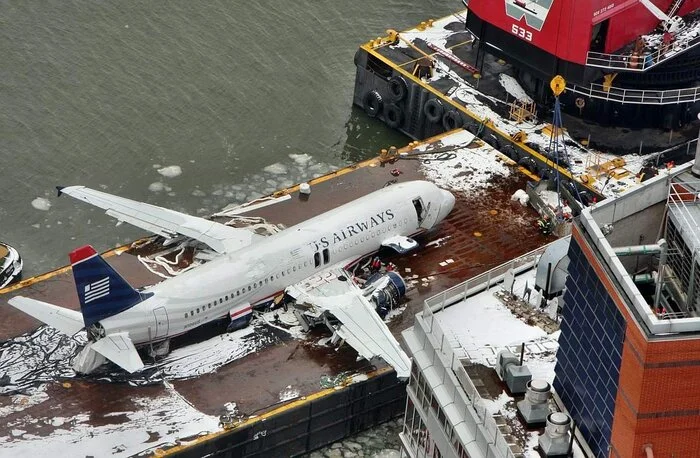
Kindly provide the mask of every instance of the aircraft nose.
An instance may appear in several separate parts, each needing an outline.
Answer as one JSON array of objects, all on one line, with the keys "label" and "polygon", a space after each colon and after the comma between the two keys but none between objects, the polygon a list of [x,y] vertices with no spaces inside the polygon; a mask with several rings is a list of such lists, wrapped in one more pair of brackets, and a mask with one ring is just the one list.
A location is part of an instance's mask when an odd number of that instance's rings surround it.
[{"label": "aircraft nose", "polygon": [[455,198],[453,194],[445,190],[441,190],[443,198],[441,203],[440,212],[440,221],[447,217],[454,207],[455,203]]}]

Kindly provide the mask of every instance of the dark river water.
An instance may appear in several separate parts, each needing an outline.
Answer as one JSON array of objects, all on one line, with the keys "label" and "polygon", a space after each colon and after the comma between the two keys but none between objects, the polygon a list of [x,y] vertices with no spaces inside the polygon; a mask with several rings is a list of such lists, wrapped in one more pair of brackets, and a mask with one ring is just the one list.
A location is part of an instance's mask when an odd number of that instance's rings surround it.
[{"label": "dark river water", "polygon": [[402,29],[461,8],[460,1],[336,1],[322,0],[238,2],[232,1],[197,1],[3,0],[0,9],[0,238],[18,248],[25,259],[25,277],[66,264],[69,250],[88,243],[101,250],[132,240],[143,232],[122,225],[118,227],[100,211],[66,197],[57,200],[54,186],[80,184],[193,214],[208,214],[230,203],[241,202],[338,167],[376,154],[379,148],[406,143],[407,139],[366,117],[362,111],[351,106],[355,70],[352,58],[359,45],[391,28]]}]

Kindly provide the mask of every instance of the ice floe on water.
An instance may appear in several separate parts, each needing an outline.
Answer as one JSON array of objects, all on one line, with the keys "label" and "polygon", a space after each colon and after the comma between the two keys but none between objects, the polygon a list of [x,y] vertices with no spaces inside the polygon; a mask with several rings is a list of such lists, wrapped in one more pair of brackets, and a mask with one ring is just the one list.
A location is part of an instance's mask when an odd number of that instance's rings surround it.
[{"label": "ice floe on water", "polygon": [[168,178],[173,178],[181,175],[182,174],[182,170],[180,166],[176,165],[170,165],[172,166],[168,166],[157,169],[157,172],[161,175]]},{"label": "ice floe on water", "polygon": [[287,173],[288,171],[288,167],[283,164],[279,163],[275,163],[264,168],[263,170],[264,172],[276,175],[282,175]]},{"label": "ice floe on water", "polygon": [[168,186],[161,182],[152,182],[148,187],[149,191],[154,192],[160,192],[164,191],[169,192],[172,188]]},{"label": "ice floe on water", "polygon": [[51,205],[50,201],[47,199],[42,197],[38,197],[31,201],[31,203],[32,207],[38,210],[44,211],[48,211],[50,209]]},{"label": "ice floe on water", "polygon": [[206,204],[218,209],[231,204],[242,204],[273,193],[277,191],[325,174],[337,167],[324,162],[318,162],[308,153],[293,153],[288,155],[289,160],[275,163],[262,168],[258,173],[251,174],[245,177],[241,181],[234,183],[224,183],[214,184],[208,193],[212,201]]}]

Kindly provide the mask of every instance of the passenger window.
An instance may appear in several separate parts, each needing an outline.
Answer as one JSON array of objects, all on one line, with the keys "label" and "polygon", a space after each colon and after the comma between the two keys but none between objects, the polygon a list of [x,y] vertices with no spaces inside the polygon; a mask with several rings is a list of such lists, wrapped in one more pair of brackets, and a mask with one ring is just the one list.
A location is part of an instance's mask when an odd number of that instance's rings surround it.
[{"label": "passenger window", "polygon": [[268,279],[266,277],[264,281],[265,283],[266,285],[268,283]]},{"label": "passenger window", "polygon": [[330,259],[330,255],[328,247],[323,250],[323,260],[324,264],[325,264],[329,263]]},{"label": "passenger window", "polygon": [[229,296],[227,294],[225,297],[226,302],[227,301],[229,300]]},{"label": "passenger window", "polygon": [[262,279],[260,282],[259,280],[259,286],[262,287],[263,283]]},{"label": "passenger window", "polygon": [[292,266],[292,270],[295,271],[296,271],[296,266]]},{"label": "passenger window", "polygon": [[314,265],[317,269],[319,267],[321,263],[321,259],[319,251],[314,254]]},{"label": "passenger window", "polygon": [[248,285],[247,291],[248,290],[250,292],[252,288],[251,285]]},{"label": "passenger window", "polygon": [[184,317],[187,318],[188,318],[188,312],[185,312]]},{"label": "passenger window", "polygon": [[223,303],[223,299],[221,297],[219,300],[219,304]]},{"label": "passenger window", "polygon": [[197,313],[200,313],[200,309],[198,307],[196,310]]},{"label": "passenger window", "polygon": [[254,283],[253,286],[253,288],[257,289],[257,283]]},{"label": "passenger window", "polygon": [[273,282],[274,281],[274,277],[272,275],[270,278],[270,282]]}]

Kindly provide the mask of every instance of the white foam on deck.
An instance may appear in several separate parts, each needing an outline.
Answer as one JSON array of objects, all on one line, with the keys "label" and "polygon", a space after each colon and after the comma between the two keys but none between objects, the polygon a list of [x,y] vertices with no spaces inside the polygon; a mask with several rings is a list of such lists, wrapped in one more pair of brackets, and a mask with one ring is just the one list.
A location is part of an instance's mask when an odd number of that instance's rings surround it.
[{"label": "white foam on deck", "polygon": [[[478,193],[492,186],[495,177],[508,177],[512,172],[510,168],[502,162],[497,160],[497,156],[493,148],[485,144],[476,148],[467,147],[474,138],[473,134],[465,130],[461,130],[444,137],[434,146],[439,149],[454,147],[454,157],[446,160],[432,160],[430,156],[425,156],[426,159],[431,159],[429,163],[422,163],[421,168],[428,179],[443,188],[468,194]],[[418,150],[429,151],[428,145],[421,145]]]},{"label": "white foam on deck", "polygon": [[[559,332],[548,334],[541,328],[527,324],[513,314],[494,294],[502,288],[498,285],[435,314],[441,327],[452,343],[462,348],[473,363],[494,367],[497,353],[506,348],[513,350],[515,346],[526,343],[525,363],[530,369],[534,378],[540,378],[552,383],[554,378],[555,353],[558,348],[557,340]],[[530,288],[534,288],[535,268],[517,277],[513,288],[514,294],[521,296],[524,291],[526,283]]]},{"label": "white foam on deck", "polygon": [[[33,419],[26,417],[14,423],[13,428],[21,433],[10,436],[0,437],[0,447],[7,456],[30,456],[34,458],[64,456],[105,456],[122,457],[129,456],[161,446],[175,443],[177,439],[219,430],[219,418],[203,414],[181,397],[174,388],[168,385],[166,394],[157,398],[148,398],[136,397],[132,400],[139,408],[135,411],[122,413],[129,419],[123,423],[100,426],[93,426],[88,423],[91,419],[90,415],[82,414],[71,417],[61,417],[58,426],[66,425],[66,428],[58,428],[47,436],[37,436],[22,432],[23,423],[28,430],[34,420],[46,424],[53,424],[54,418],[48,411],[46,417]],[[155,441],[150,441],[154,436],[158,436]]]},{"label": "white foam on deck", "polygon": [[[550,146],[550,137],[541,130],[550,122],[526,123],[518,123],[501,117],[492,107],[504,102],[479,92],[474,86],[471,81],[467,81],[449,68],[446,59],[436,56],[436,65],[430,82],[449,79],[458,85],[447,96],[463,105],[480,119],[487,118],[494,122],[496,127],[510,136],[522,130],[528,134],[527,142],[538,146],[543,155]],[[587,168],[597,163],[605,162],[621,156],[626,162],[625,168],[631,172],[628,176],[606,183],[605,179],[597,180],[591,185],[603,195],[611,197],[636,186],[635,176],[640,170],[644,160],[652,156],[652,154],[641,156],[633,154],[620,156],[587,149],[566,134],[558,139],[558,148],[562,156],[565,148],[571,164],[570,169],[573,175],[583,175]],[[445,27],[457,21],[463,22],[463,18],[455,14],[436,21],[433,26],[421,31],[414,28],[401,34],[412,40],[420,39],[443,47],[447,38],[456,33]],[[695,27],[694,23],[682,32],[691,34]],[[698,23],[698,33],[700,33],[700,23]],[[406,44],[399,44],[401,48]]]},{"label": "white foam on deck", "polygon": [[521,102],[532,103],[533,99],[529,96],[515,78],[509,75],[503,73],[499,75],[499,82],[504,89],[512,96]]}]

